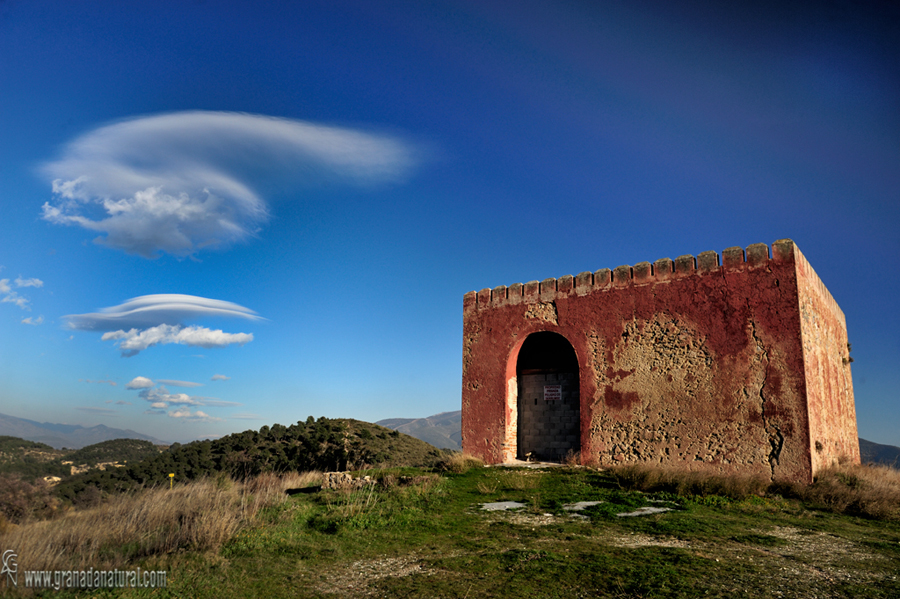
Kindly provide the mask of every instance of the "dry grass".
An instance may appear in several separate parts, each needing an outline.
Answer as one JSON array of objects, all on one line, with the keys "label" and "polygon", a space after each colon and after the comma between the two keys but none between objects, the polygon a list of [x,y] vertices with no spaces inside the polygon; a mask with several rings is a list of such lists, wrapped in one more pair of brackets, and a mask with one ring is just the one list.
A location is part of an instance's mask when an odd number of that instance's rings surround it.
[{"label": "dry grass", "polygon": [[455,452],[439,461],[436,465],[437,469],[441,471],[461,474],[473,468],[484,466],[484,462],[479,458],[460,452]]},{"label": "dry grass", "polygon": [[581,455],[580,451],[576,452],[571,449],[569,449],[566,454],[563,463],[568,467],[573,468],[581,465]]},{"label": "dry grass", "polygon": [[835,512],[881,519],[900,519],[900,471],[889,466],[843,464],[819,472],[811,485],[782,481],[773,482],[762,476],[722,475],[712,473],[667,469],[649,465],[637,464],[611,469],[611,472],[621,487],[647,492],[666,491],[685,496],[707,496],[716,495],[738,500],[753,496],[778,495],[800,499],[814,506]]},{"label": "dry grass", "polygon": [[237,483],[225,477],[197,481],[170,489],[164,487],[145,490],[129,496],[121,496],[107,504],[80,510],[72,510],[54,520],[36,521],[8,528],[0,537],[0,546],[16,549],[19,563],[31,569],[105,568],[122,566],[131,559],[167,553],[180,549],[203,550],[217,549],[241,528],[254,522],[261,509],[284,502],[287,497],[284,490],[308,486],[321,481],[321,473],[293,474],[282,475],[264,474],[243,483]]},{"label": "dry grass", "polygon": [[743,499],[752,495],[764,495],[768,489],[770,482],[768,478],[758,475],[725,475],[701,471],[691,471],[675,469],[669,469],[643,464],[636,464],[615,468],[610,471],[622,487],[645,492],[665,491],[685,495],[705,496],[716,495],[736,499]]},{"label": "dry grass", "polygon": [[884,465],[852,465],[844,464],[819,472],[813,484],[801,490],[801,498],[810,503],[827,508],[833,511],[881,519],[900,520],[900,470]]},{"label": "dry grass", "polygon": [[503,473],[500,479],[504,487],[511,490],[523,491],[537,488],[540,484],[540,472],[531,470],[520,471],[521,470],[517,470]]}]

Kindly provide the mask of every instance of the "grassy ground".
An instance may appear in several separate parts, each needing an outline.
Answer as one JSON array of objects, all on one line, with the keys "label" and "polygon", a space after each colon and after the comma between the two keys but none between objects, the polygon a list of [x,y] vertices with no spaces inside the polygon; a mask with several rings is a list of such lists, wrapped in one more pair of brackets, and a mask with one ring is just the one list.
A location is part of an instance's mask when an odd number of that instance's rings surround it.
[{"label": "grassy ground", "polygon": [[[623,477],[604,472],[559,468],[539,470],[478,467],[439,475],[413,470],[368,472],[382,482],[356,490],[292,489],[285,499],[258,501],[256,510],[226,540],[202,550],[185,541],[179,549],[135,559],[132,547],[129,565],[168,570],[168,589],[113,591],[108,596],[202,597],[463,597],[761,597],[765,598],[900,597],[900,522],[894,518],[873,519],[816,509],[798,499],[751,495],[736,500],[720,494],[677,494],[670,491],[643,492],[623,489]],[[503,500],[520,501],[526,507],[508,512],[483,512],[479,504]],[[644,506],[669,507],[673,511],[640,517],[617,516]],[[575,517],[562,507],[577,501],[602,501]],[[233,498],[243,503],[254,496],[249,489]],[[0,537],[0,548],[9,545],[7,535]],[[20,569],[29,567],[20,557]]]}]

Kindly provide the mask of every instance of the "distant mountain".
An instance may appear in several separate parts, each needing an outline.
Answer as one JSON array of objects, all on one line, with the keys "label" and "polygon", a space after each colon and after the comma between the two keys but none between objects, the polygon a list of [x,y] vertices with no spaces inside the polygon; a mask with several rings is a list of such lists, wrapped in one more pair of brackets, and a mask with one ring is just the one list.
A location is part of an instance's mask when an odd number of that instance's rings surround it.
[{"label": "distant mountain", "polygon": [[879,444],[859,438],[861,458],[863,463],[875,463],[888,465],[896,468],[900,468],[900,447]]},{"label": "distant mountain", "polygon": [[78,425],[72,425],[48,423],[41,423],[26,419],[0,414],[0,435],[15,437],[45,444],[57,449],[63,448],[78,449],[104,441],[116,439],[137,439],[149,441],[156,445],[166,445],[167,443],[146,435],[127,429],[118,429],[100,425],[92,427],[85,427]]},{"label": "distant mountain", "polygon": [[442,413],[424,418],[415,419],[395,418],[378,421],[376,424],[408,435],[426,442],[441,449],[461,450],[461,411]]}]

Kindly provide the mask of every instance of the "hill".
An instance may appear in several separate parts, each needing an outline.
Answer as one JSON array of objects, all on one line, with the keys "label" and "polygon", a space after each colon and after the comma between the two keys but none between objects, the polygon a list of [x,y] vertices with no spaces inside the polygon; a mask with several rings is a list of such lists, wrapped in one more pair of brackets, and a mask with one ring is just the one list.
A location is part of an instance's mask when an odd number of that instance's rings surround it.
[{"label": "hill", "polygon": [[461,411],[442,413],[424,418],[415,419],[397,418],[379,420],[376,424],[398,431],[424,441],[438,448],[444,448],[456,451],[461,451]]},{"label": "hill", "polygon": [[56,449],[45,444],[9,436],[0,436],[0,474],[16,474],[28,479],[32,479],[45,476],[62,476],[68,473],[65,467],[61,465],[60,460],[67,453]]},{"label": "hill", "polygon": [[55,449],[45,444],[8,436],[0,436],[0,474],[10,474],[29,480],[46,477],[65,478],[74,473],[83,472],[92,469],[123,465],[127,462],[136,462],[159,453],[162,449],[146,440],[120,439],[106,441],[77,450]]},{"label": "hill", "polygon": [[45,422],[41,423],[0,413],[0,435],[15,437],[48,445],[56,449],[66,448],[78,449],[104,441],[127,438],[145,440],[157,445],[167,444],[150,436],[139,433],[129,429],[118,429],[100,425],[92,427],[85,427],[78,425],[57,424]]},{"label": "hill", "polygon": [[108,493],[130,490],[137,487],[166,484],[172,472],[177,483],[222,473],[241,480],[266,472],[278,473],[316,470],[337,471],[375,467],[428,466],[444,455],[440,450],[420,440],[375,424],[349,419],[310,418],[288,426],[277,424],[233,434],[214,440],[202,440],[183,445],[174,444],[162,452],[122,468],[84,473],[63,481],[57,487],[58,495],[67,500],[75,500],[84,493],[95,494],[99,490]]},{"label": "hill", "polygon": [[896,468],[900,468],[900,447],[880,444],[868,441],[860,438],[859,442],[860,446],[861,459],[863,463],[872,463],[888,465]]}]

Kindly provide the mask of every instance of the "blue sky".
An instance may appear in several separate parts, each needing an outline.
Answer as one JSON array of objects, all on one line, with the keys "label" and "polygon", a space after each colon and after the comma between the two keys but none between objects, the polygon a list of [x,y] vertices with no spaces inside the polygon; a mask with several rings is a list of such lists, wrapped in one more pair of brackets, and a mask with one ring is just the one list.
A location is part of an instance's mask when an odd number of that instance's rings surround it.
[{"label": "blue sky", "polygon": [[860,436],[900,446],[900,284],[893,264],[900,253],[900,18],[886,3],[631,2],[197,2],[191,3],[53,2],[6,0],[0,11],[0,412],[33,420],[130,428],[166,440],[185,440],[318,416],[359,418],[419,417],[460,408],[462,295],[470,290],[786,238],[794,238],[847,315]]}]

